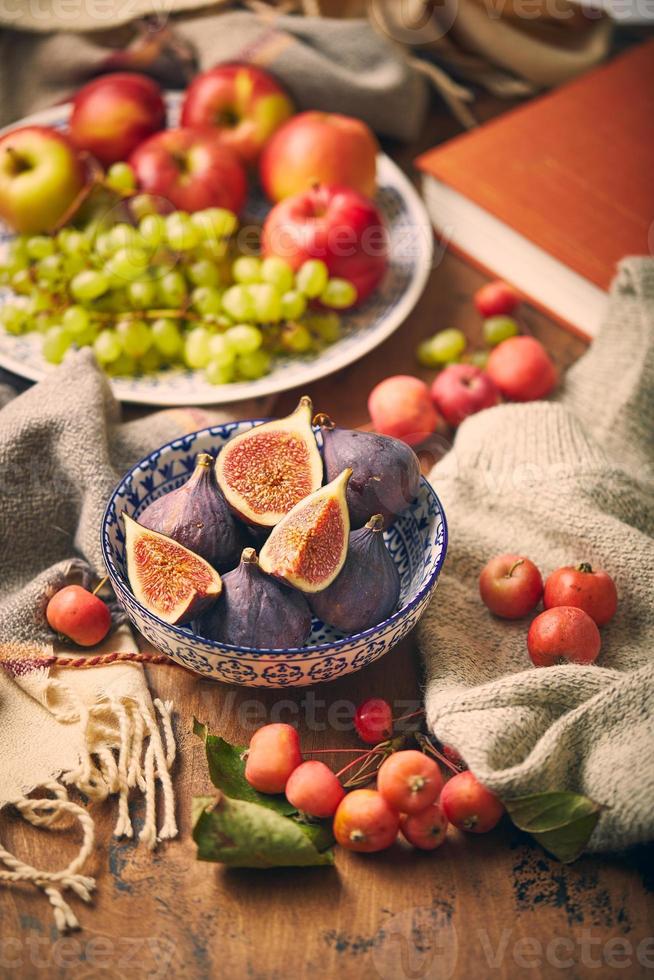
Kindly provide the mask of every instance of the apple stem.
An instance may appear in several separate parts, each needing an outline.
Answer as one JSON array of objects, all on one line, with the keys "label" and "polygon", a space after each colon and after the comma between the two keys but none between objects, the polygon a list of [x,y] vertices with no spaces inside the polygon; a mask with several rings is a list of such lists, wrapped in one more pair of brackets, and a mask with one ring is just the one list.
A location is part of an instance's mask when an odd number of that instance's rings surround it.
[{"label": "apple stem", "polygon": [[5,152],[11,161],[15,174],[19,174],[28,168],[25,160],[12,145],[5,146]]},{"label": "apple stem", "polygon": [[108,581],[110,576],[104,576],[100,581],[96,587],[92,591],[92,595],[97,595]]},{"label": "apple stem", "polygon": [[506,576],[510,578],[517,567],[524,563],[524,559],[520,558],[512,565],[508,572]]}]

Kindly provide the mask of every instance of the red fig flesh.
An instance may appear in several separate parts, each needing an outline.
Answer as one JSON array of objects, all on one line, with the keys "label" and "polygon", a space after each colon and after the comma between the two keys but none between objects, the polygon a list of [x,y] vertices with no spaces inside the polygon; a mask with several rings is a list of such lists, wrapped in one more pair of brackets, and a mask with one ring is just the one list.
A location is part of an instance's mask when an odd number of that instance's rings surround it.
[{"label": "red fig flesh", "polygon": [[261,550],[260,557],[261,568],[266,572],[284,580],[301,591],[309,593],[317,592],[327,587],[339,574],[346,557],[350,524],[346,500],[346,487],[352,471],[347,468],[334,480],[299,502],[275,527]]},{"label": "red fig flesh", "polygon": [[201,453],[197,456],[195,469],[188,481],[180,487],[155,500],[139,516],[139,525],[170,537],[207,561],[221,571],[235,567],[242,544],[242,540],[235,520],[216,482],[212,455]]},{"label": "red fig flesh", "polygon": [[314,421],[320,426],[323,439],[323,454],[327,479],[331,480],[346,467],[352,468],[352,477],[348,485],[347,500],[353,528],[361,528],[373,514],[381,513],[388,528],[397,517],[417,496],[420,484],[420,465],[417,456],[407,444],[395,438],[374,433],[337,428],[328,416],[320,414]]},{"label": "red fig flesh", "polygon": [[305,395],[291,415],[283,419],[260,424],[230,440],[221,451],[216,462],[216,475],[219,486],[232,509],[249,524],[273,527],[298,503],[321,486],[323,473],[322,461],[311,426],[312,408],[310,399]]},{"label": "red fig flesh", "polygon": [[240,566],[223,577],[223,591],[217,602],[202,618],[198,624],[199,634],[215,640],[243,647],[273,649],[303,646],[311,631],[311,613],[307,601],[302,594],[286,587],[274,578],[261,572],[254,548],[245,548],[242,554]]},{"label": "red fig flesh", "polygon": [[187,622],[197,616],[212,604],[220,593],[222,585],[220,576],[208,562],[171,538],[143,527],[127,515],[123,514],[126,536],[127,577],[135,597],[143,606],[166,622],[174,625]]},{"label": "red fig flesh", "polygon": [[372,517],[364,527],[351,533],[345,563],[338,577],[325,589],[310,597],[310,604],[313,611],[322,621],[347,634],[359,633],[371,628],[389,617],[397,608],[400,592],[400,579],[398,570],[383,540],[384,518],[379,514]]}]

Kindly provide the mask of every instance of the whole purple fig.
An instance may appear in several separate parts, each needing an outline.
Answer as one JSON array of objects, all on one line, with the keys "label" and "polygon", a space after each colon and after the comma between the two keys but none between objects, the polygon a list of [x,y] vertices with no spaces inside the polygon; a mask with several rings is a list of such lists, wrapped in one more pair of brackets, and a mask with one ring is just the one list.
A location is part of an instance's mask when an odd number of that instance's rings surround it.
[{"label": "whole purple fig", "polygon": [[197,456],[195,469],[187,482],[177,489],[169,492],[151,503],[137,518],[142,526],[170,537],[206,560],[220,571],[233,568],[236,563],[243,544],[242,532],[228,506],[216,482],[212,455],[201,453]]},{"label": "whole purple fig", "polygon": [[324,622],[349,635],[371,628],[389,617],[396,609],[400,593],[400,579],[398,570],[384,542],[383,536],[384,520],[381,514],[375,514],[364,527],[351,532],[345,564],[337,578],[326,589],[310,595],[309,600],[314,614]]},{"label": "whole purple fig", "polygon": [[222,642],[252,648],[276,649],[302,646],[310,635],[312,618],[308,603],[302,594],[287,587],[261,570],[255,550],[251,548],[244,548],[239,566],[222,577],[222,592],[218,600],[197,624],[197,630],[202,636]]},{"label": "whole purple fig", "polygon": [[346,492],[352,528],[361,528],[373,514],[381,513],[388,528],[397,517],[417,496],[420,483],[420,465],[417,456],[407,444],[392,437],[368,432],[338,428],[327,415],[317,415],[314,421],[320,427],[323,440],[323,455],[328,482],[348,467],[353,471]]}]

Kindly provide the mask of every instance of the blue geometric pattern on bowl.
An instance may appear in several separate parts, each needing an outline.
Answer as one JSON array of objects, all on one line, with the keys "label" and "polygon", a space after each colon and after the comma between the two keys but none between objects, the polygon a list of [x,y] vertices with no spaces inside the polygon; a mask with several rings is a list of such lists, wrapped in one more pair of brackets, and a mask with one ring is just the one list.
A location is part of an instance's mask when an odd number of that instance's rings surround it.
[{"label": "blue geometric pattern on bowl", "polygon": [[[380,153],[377,162],[378,189],[376,203],[384,218],[389,238],[389,266],[383,281],[365,303],[342,316],[342,337],[319,353],[276,358],[269,374],[257,380],[213,386],[205,380],[203,372],[177,367],[141,376],[111,378],[114,395],[120,400],[155,405],[221,404],[269,395],[295,387],[300,387],[345,367],[379,345],[404,322],[420,297],[432,266],[433,234],[429,217],[420,198],[408,179],[391,159]],[[44,361],[41,351],[42,337],[36,332],[13,336],[0,329],[0,365],[29,379],[38,380],[53,368]],[[71,105],[58,105],[20,122],[65,128]],[[270,207],[261,191],[253,185],[245,210],[244,222],[262,222]],[[173,92],[166,95],[169,126],[177,125],[181,97]],[[0,259],[12,234],[0,220]],[[0,305],[13,298],[10,289],[0,288]]]},{"label": "blue geometric pattern on bowl", "polygon": [[314,618],[310,639],[305,647],[276,650],[242,648],[202,638],[186,627],[176,627],[163,622],[137,602],[128,585],[125,563],[125,542],[121,514],[125,512],[136,519],[152,501],[186,482],[194,468],[195,455],[206,451],[215,457],[233,433],[246,431],[261,420],[249,420],[210,427],[174,440],[149,454],[125,475],[110,498],[102,523],[102,548],[107,570],[117,597],[133,624],[156,648],[197,673],[225,682],[257,687],[278,688],[316,684],[356,671],[378,659],[405,637],[418,622],[434,591],[447,549],[447,525],[441,503],[430,485],[423,477],[416,501],[405,510],[384,537],[400,574],[401,591],[398,611],[378,625],[362,633],[346,636]]}]

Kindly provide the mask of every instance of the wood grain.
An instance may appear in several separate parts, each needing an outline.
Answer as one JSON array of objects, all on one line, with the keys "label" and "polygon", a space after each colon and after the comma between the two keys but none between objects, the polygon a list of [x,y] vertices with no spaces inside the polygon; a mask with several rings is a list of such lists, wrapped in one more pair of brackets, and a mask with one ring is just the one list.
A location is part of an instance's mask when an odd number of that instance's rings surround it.
[{"label": "wood grain", "polygon": [[[356,746],[351,720],[354,704],[373,693],[388,698],[400,715],[419,703],[422,676],[414,642],[409,638],[380,662],[355,675],[308,691],[257,691],[226,686],[169,666],[146,668],[152,689],[159,697],[174,700],[180,751],[175,773],[181,836],[151,855],[130,842],[111,839],[115,810],[107,804],[90,808],[97,822],[98,843],[89,872],[97,876],[98,888],[93,908],[77,907],[84,931],[58,939],[47,904],[29,888],[0,888],[0,976],[39,977],[163,977],[280,980],[317,976],[347,980],[439,980],[443,978],[587,977],[652,976],[654,956],[654,904],[650,852],[643,850],[623,858],[584,858],[567,868],[550,858],[507,822],[487,837],[465,837],[452,831],[444,847],[430,855],[396,847],[379,855],[338,854],[336,868],[270,872],[231,871],[196,861],[190,835],[190,797],[210,791],[202,744],[190,734],[194,715],[232,741],[245,742],[251,729],[270,719],[298,724],[305,748]],[[461,327],[475,344],[480,338],[480,324],[470,299],[482,276],[447,253],[435,267],[420,303],[398,332],[370,356],[309,387],[316,406],[349,427],[367,423],[366,397],[372,386],[390,373],[416,373],[413,351],[417,341],[444,327]],[[39,866],[60,867],[73,855],[74,842],[29,828],[11,816],[2,822],[5,844]],[[563,369],[581,353],[584,345],[529,309],[524,314],[524,325],[544,342]],[[436,111],[423,145],[433,142],[435,123],[444,134],[452,123]],[[276,406],[280,413],[294,406],[300,391],[284,393]],[[443,428],[430,450],[434,455],[446,448],[452,435]],[[406,149],[396,155],[408,163],[413,152]],[[137,823],[142,815],[137,805],[132,812]]]}]

